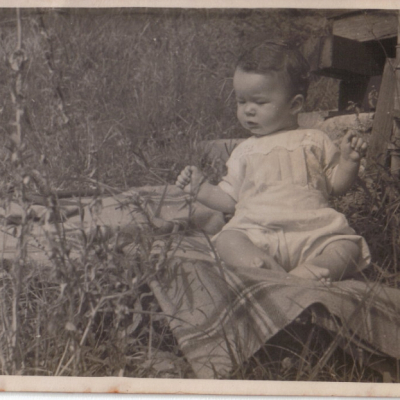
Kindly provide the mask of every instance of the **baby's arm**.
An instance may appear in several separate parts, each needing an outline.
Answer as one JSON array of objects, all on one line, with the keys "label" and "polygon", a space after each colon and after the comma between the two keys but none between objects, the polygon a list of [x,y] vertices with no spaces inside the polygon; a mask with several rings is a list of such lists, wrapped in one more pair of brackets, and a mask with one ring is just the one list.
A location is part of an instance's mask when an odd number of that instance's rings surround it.
[{"label": "baby's arm", "polygon": [[179,175],[176,182],[176,186],[188,193],[195,195],[197,200],[201,203],[215,210],[227,213],[234,213],[235,207],[235,201],[219,187],[211,184],[207,182],[204,176],[198,168],[194,166],[187,166]]},{"label": "baby's arm", "polygon": [[340,159],[334,178],[332,186],[333,191],[332,195],[341,195],[345,193],[350,189],[358,174],[361,159],[365,154],[367,147],[367,143],[353,131],[351,131],[345,135],[340,146],[341,154]]}]

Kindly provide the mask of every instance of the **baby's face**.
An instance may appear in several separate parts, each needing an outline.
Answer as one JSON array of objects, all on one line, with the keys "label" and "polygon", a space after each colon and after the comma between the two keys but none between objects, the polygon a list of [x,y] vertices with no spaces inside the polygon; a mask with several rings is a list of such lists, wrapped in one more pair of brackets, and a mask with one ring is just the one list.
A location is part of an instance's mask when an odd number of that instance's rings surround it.
[{"label": "baby's face", "polygon": [[237,101],[237,115],[242,126],[256,136],[264,136],[281,130],[290,129],[297,123],[297,112],[293,113],[292,100],[288,93],[287,85],[282,75],[278,72],[271,72],[266,74],[262,74],[247,72],[237,69],[234,75],[233,83]]}]

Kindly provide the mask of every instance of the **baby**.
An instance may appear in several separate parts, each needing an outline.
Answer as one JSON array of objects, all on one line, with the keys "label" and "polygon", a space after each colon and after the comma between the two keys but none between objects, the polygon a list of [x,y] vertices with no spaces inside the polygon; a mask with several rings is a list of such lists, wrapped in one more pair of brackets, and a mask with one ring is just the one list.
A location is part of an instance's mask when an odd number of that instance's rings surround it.
[{"label": "baby", "polygon": [[175,184],[186,192],[195,194],[199,202],[210,208],[235,215],[213,239],[218,254],[222,261],[231,266],[246,266],[284,270],[298,277],[326,282],[342,279],[363,268],[369,263],[370,256],[366,242],[350,228],[344,216],[330,207],[328,201],[329,195],[343,195],[351,186],[357,176],[361,158],[365,153],[367,144],[353,132],[345,134],[339,150],[323,132],[315,129],[299,129],[298,116],[304,105],[308,87],[308,64],[297,50],[283,44],[266,42],[250,50],[239,59],[234,75],[233,84],[237,101],[237,116],[240,124],[253,135],[236,147],[227,163],[228,172],[218,186],[208,183],[199,169],[188,165],[179,175]]}]

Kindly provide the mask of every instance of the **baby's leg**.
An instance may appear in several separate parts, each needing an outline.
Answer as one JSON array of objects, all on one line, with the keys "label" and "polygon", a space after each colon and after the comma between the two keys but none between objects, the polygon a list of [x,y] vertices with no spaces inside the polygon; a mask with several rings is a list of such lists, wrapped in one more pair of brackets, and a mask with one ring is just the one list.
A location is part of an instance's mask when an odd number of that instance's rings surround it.
[{"label": "baby's leg", "polygon": [[234,230],[225,230],[218,235],[216,242],[216,249],[222,261],[231,266],[238,267],[247,267],[264,268],[273,270],[284,271],[284,270],[275,260],[262,250],[253,244],[245,234]]},{"label": "baby's leg", "polygon": [[356,272],[360,254],[359,246],[355,243],[349,240],[339,240],[333,242],[326,246],[321,254],[313,259],[297,267],[290,272],[290,274],[307,279],[326,281],[337,281],[345,278]]}]

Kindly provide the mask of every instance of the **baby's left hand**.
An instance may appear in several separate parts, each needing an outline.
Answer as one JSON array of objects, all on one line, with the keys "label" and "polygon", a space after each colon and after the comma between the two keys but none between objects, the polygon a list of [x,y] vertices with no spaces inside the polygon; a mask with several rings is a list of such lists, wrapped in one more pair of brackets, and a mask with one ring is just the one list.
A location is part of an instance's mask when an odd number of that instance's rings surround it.
[{"label": "baby's left hand", "polygon": [[365,156],[368,145],[355,131],[349,131],[343,138],[340,148],[341,150],[341,154],[342,158],[348,161],[359,162],[362,157]]}]

